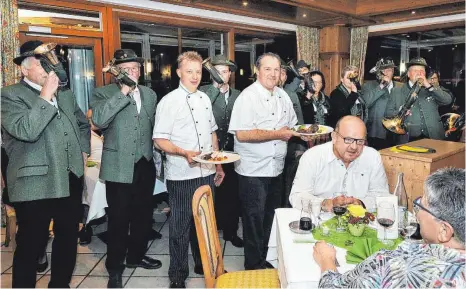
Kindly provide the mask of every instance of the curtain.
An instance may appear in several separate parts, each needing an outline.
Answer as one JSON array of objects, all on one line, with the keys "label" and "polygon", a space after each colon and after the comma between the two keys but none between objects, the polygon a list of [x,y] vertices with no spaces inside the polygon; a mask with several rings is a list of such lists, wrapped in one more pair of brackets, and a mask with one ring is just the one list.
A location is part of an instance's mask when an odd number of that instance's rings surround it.
[{"label": "curtain", "polygon": [[298,54],[297,58],[305,61],[313,67],[319,68],[319,40],[320,38],[319,33],[319,29],[317,28],[298,26],[296,33],[297,39],[297,46]]},{"label": "curtain", "polygon": [[350,57],[350,65],[358,66],[360,74],[360,80],[362,84],[364,77],[364,65],[366,54],[368,38],[368,27],[358,27],[356,28],[352,28],[351,31]]},{"label": "curtain", "polygon": [[95,85],[94,72],[94,55],[92,49],[82,48],[84,49],[70,49],[68,55],[69,71],[70,85],[70,89],[72,90],[78,104],[82,111],[86,114],[89,107],[89,101],[92,96]]},{"label": "curtain", "polygon": [[14,58],[19,55],[19,46],[18,9],[17,0],[1,0],[1,10],[0,21],[2,28],[0,35],[1,67],[0,71],[1,77],[1,87],[11,85],[19,81],[20,77],[20,68],[12,62]]}]

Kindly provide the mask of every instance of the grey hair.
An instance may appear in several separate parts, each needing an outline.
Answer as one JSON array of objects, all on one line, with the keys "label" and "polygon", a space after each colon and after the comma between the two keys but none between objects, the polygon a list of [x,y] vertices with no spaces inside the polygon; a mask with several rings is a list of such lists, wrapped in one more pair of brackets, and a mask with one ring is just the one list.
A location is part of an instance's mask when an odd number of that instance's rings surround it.
[{"label": "grey hair", "polygon": [[34,57],[32,56],[30,57],[26,57],[21,63],[21,68],[30,69],[32,64],[31,61]]},{"label": "grey hair", "polygon": [[445,168],[437,171],[428,177],[425,183],[425,193],[428,209],[439,218],[441,218],[450,224],[453,228],[455,237],[463,246],[465,243],[465,175],[466,170],[457,168]]},{"label": "grey hair", "polygon": [[259,56],[257,60],[256,61],[255,65],[257,69],[260,69],[261,62],[263,58],[269,56],[277,59],[280,64],[281,62],[281,58],[276,54],[271,52],[267,52]]}]

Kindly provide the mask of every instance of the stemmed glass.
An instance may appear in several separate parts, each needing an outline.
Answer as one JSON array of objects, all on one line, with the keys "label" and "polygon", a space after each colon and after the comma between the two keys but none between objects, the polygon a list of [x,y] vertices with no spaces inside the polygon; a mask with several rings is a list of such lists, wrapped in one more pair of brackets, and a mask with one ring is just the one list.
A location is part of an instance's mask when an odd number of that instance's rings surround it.
[{"label": "stemmed glass", "polygon": [[338,192],[333,194],[333,198],[336,199],[336,203],[338,203],[333,206],[333,211],[336,216],[337,214],[338,219],[336,231],[338,232],[342,232],[346,231],[341,222],[341,216],[346,213],[347,209],[346,206],[345,198],[346,194],[343,192]]},{"label": "stemmed glass", "polygon": [[407,240],[416,232],[418,225],[416,218],[412,216],[407,216],[407,217],[404,224],[403,225],[403,229],[405,240]]},{"label": "stemmed glass", "polygon": [[384,237],[382,241],[383,244],[390,245],[391,241],[387,240],[386,237],[386,229],[390,227],[395,223],[395,219],[396,217],[394,204],[386,202],[382,202],[378,204],[377,209],[377,220],[380,225],[384,228]]}]

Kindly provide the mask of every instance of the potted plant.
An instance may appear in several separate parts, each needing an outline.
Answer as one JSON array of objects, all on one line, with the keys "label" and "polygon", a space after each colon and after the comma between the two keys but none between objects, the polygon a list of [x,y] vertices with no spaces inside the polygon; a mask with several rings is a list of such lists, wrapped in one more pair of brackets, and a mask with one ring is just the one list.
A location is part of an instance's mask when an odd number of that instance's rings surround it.
[{"label": "potted plant", "polygon": [[348,221],[348,230],[351,235],[358,237],[362,235],[364,231],[367,224],[371,221],[375,221],[375,216],[371,213],[367,212],[363,206],[359,205],[347,205],[347,212],[346,216]]}]

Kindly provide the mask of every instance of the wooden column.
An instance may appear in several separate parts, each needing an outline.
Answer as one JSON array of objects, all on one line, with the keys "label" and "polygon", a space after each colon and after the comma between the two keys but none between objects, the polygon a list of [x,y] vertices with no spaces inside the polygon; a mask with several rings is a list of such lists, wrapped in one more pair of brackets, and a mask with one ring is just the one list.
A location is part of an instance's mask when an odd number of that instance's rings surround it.
[{"label": "wooden column", "polygon": [[344,67],[349,63],[350,49],[350,28],[339,26],[332,26],[330,27],[324,27],[320,32],[320,48],[319,52],[320,64],[320,69],[324,75],[326,83],[325,94],[330,96],[330,92],[340,83],[340,73],[343,67]]},{"label": "wooden column", "polygon": [[[227,34],[226,41],[227,39],[227,56],[229,60],[235,61],[235,30],[233,27]],[[230,86],[233,88],[235,88],[235,73],[232,73],[230,79]]]},{"label": "wooden column", "polygon": [[182,29],[180,28],[178,28],[178,54],[182,54]]}]

